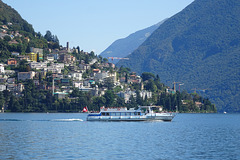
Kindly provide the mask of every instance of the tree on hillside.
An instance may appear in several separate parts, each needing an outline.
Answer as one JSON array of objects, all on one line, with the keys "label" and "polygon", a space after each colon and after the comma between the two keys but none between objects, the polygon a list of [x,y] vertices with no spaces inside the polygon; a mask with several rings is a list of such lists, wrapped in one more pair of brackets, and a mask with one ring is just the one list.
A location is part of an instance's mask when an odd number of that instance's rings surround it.
[{"label": "tree on hillside", "polygon": [[20,72],[27,72],[28,69],[27,68],[28,64],[27,66],[27,61],[25,60],[21,60],[19,63],[19,65],[16,69]]},{"label": "tree on hillside", "polygon": [[104,86],[107,87],[108,90],[113,90],[114,84],[113,79],[111,77],[107,77],[109,78],[106,78],[104,82]]},{"label": "tree on hillside", "polygon": [[93,105],[99,107],[105,106],[103,105],[107,102],[106,101],[105,97],[94,97],[93,100]]},{"label": "tree on hillside", "polygon": [[103,58],[103,63],[107,63],[108,61],[108,59],[107,58]]},{"label": "tree on hillside", "polygon": [[153,91],[151,92],[156,92],[158,88],[157,87],[152,79],[151,78],[145,86],[146,90]]},{"label": "tree on hillside", "polygon": [[140,91],[138,89],[136,92],[136,103],[139,105],[143,105],[143,99],[140,95]]},{"label": "tree on hillside", "polygon": [[58,37],[56,35],[52,35],[51,31],[47,30],[49,31],[46,31],[46,35],[45,33],[44,37],[47,41],[52,42],[59,43]]},{"label": "tree on hillside", "polygon": [[57,36],[55,35],[53,35],[53,37],[52,41],[59,44],[59,40]]},{"label": "tree on hillside", "polygon": [[48,41],[52,41],[53,37],[52,33],[48,30],[47,32],[46,30],[46,35],[45,33],[44,38]]},{"label": "tree on hillside", "polygon": [[5,100],[2,92],[0,92],[0,111],[5,104]]},{"label": "tree on hillside", "polygon": [[8,42],[12,39],[11,38],[10,36],[4,36],[4,40]]},{"label": "tree on hillside", "polygon": [[147,72],[143,72],[141,76],[143,80],[144,81],[152,79],[155,79],[155,75],[153,73]]},{"label": "tree on hillside", "polygon": [[12,112],[18,112],[22,111],[22,108],[20,107],[22,107],[19,102],[17,98],[13,95],[11,95],[10,100],[8,106],[8,108],[6,108]]},{"label": "tree on hillside", "polygon": [[113,91],[109,90],[107,90],[104,96],[105,100],[106,98],[106,103],[104,104],[108,107],[111,107],[113,105],[115,97],[115,93],[114,95]]}]

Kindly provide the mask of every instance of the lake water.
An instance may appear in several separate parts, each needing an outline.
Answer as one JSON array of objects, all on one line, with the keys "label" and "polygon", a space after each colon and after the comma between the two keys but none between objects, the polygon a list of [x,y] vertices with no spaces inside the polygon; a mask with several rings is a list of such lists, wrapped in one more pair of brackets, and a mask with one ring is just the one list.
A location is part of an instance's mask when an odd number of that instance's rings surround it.
[{"label": "lake water", "polygon": [[15,159],[19,160],[24,159],[91,159],[104,159],[108,160],[123,159],[165,160],[174,159],[185,160],[196,159],[209,160],[213,159],[217,160],[224,159],[234,160],[240,159],[240,114],[179,114],[174,118],[172,122],[86,122],[86,114],[78,113],[52,113],[48,114],[44,113],[2,113],[0,116],[0,159]]}]

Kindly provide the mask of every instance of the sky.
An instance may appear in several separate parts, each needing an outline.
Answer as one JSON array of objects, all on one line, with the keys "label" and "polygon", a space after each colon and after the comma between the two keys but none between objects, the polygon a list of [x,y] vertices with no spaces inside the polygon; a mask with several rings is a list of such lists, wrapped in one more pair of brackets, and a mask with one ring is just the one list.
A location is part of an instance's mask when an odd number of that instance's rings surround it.
[{"label": "sky", "polygon": [[112,44],[116,39],[124,38],[133,33],[140,30],[151,26],[167,18],[169,18],[183,9],[195,0],[1,0],[19,12],[22,18],[28,21],[28,23],[32,24],[35,31],[45,35],[47,30],[51,31],[52,34],[57,36],[62,46],[66,46],[66,43],[69,42],[71,48],[79,46],[80,49],[88,52],[93,51],[97,54],[99,54]]}]

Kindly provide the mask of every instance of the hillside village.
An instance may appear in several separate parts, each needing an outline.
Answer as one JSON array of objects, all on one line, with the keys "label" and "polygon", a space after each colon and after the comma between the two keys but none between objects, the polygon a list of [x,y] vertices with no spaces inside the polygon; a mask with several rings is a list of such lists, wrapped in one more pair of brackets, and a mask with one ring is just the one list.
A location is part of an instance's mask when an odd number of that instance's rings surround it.
[{"label": "hillside village", "polygon": [[[98,110],[103,104],[109,107],[116,106],[136,107],[138,105],[159,105],[160,111],[163,109],[173,111],[177,109],[184,111],[198,112],[201,111],[216,111],[215,106],[211,104],[209,100],[201,98],[197,95],[191,96],[184,92],[185,100],[179,92],[166,86],[160,82],[160,78],[150,73],[144,73],[140,76],[133,72],[128,68],[116,68],[114,64],[108,61],[108,59],[95,55],[94,52],[85,52],[78,47],[70,48],[68,41],[66,47],[60,46],[57,37],[53,35],[48,30],[44,37],[39,33],[34,35],[42,41],[47,41],[48,46],[41,48],[30,47],[32,39],[17,31],[9,30],[13,24],[8,22],[7,25],[1,25],[0,39],[2,43],[7,43],[8,47],[11,52],[8,58],[2,60],[0,67],[0,96],[2,107],[2,111],[17,111],[32,112],[59,111],[64,112],[69,111],[80,112],[83,107],[87,106],[92,110]],[[25,44],[25,53],[23,49],[22,44]],[[32,83],[31,87],[28,86]]]}]

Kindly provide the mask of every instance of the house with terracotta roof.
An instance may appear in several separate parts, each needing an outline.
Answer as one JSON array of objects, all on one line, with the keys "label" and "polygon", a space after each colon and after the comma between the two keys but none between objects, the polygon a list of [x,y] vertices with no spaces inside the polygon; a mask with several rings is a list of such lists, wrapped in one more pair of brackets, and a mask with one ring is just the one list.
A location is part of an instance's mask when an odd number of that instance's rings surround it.
[{"label": "house with terracotta roof", "polygon": [[7,64],[10,65],[16,65],[17,64],[17,60],[14,58],[10,58],[9,60],[8,58]]}]

